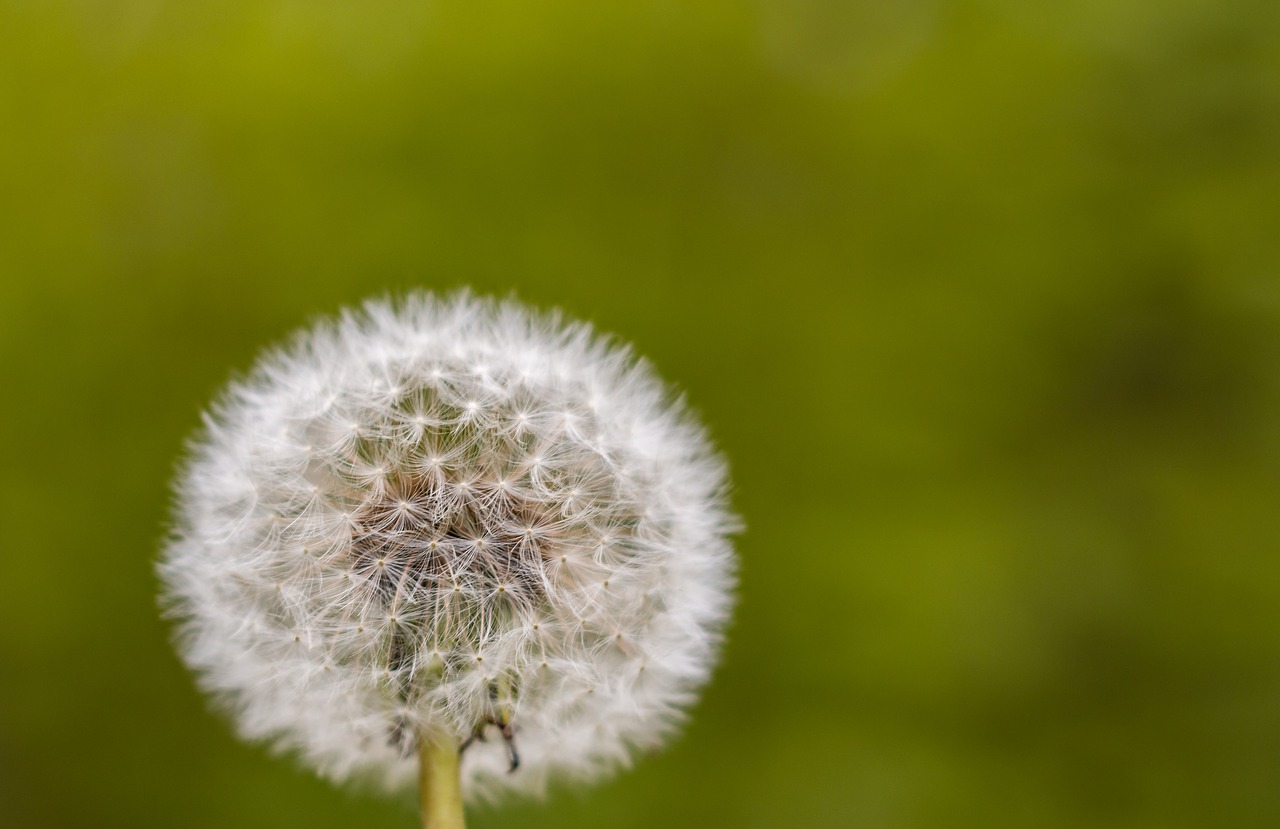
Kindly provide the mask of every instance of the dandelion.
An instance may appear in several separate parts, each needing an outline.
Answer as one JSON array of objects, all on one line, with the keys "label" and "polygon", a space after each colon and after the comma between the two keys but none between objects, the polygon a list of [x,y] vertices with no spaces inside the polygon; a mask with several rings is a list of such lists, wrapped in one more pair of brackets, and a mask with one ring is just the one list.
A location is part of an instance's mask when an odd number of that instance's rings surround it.
[{"label": "dandelion", "polygon": [[180,650],[206,690],[232,715],[242,735],[292,752],[332,781],[374,780],[391,791],[420,784],[426,826],[461,826],[461,800],[492,800],[507,792],[541,793],[551,779],[590,780],[610,772],[669,735],[708,676],[731,602],[733,517],[725,505],[725,468],[682,403],[673,400],[646,364],[581,324],[464,294],[443,300],[417,293],[398,303],[378,301],[307,331],[268,355],[213,408],[177,481],[176,520],[159,567],[168,611],[178,620]]}]

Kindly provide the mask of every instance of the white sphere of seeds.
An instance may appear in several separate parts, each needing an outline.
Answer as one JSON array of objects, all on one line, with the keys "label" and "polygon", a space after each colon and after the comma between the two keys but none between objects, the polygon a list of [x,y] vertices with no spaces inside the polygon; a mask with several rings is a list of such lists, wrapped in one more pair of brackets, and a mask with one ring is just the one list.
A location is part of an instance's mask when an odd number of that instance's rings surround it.
[{"label": "white sphere of seeds", "polygon": [[[443,301],[420,293],[399,303],[375,302],[302,333],[229,388],[207,419],[177,482],[176,520],[160,564],[166,603],[179,625],[180,650],[204,687],[232,714],[242,735],[293,751],[332,780],[373,779],[396,789],[416,780],[415,743],[423,734],[467,745],[461,770],[466,797],[488,799],[509,790],[539,793],[551,777],[593,778],[624,763],[636,748],[654,746],[672,730],[710,672],[731,600],[733,518],[725,506],[725,469],[696,423],[643,363],[582,325],[464,294]],[[516,750],[520,768],[508,774]]]}]

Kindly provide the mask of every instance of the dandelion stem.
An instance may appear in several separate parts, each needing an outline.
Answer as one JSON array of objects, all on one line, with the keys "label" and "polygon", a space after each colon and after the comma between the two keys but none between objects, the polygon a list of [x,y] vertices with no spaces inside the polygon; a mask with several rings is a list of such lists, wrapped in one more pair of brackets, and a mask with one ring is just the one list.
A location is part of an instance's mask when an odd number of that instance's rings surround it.
[{"label": "dandelion stem", "polygon": [[422,734],[418,738],[420,771],[420,804],[424,829],[465,829],[459,770],[460,752],[456,743],[451,737]]}]

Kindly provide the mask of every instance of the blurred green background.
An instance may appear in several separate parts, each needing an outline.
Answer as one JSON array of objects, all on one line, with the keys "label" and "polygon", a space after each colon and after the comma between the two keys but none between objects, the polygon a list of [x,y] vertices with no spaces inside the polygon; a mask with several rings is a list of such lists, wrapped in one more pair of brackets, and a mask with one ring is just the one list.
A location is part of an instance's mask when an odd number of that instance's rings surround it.
[{"label": "blurred green background", "polygon": [[203,406],[260,349],[317,316],[383,291],[464,286],[566,310],[632,342],[689,395],[732,463],[742,516],[740,606],[722,665],[680,740],[603,786],[472,812],[473,827],[1276,827],[1280,821],[1280,8],[1273,0],[1098,0],[1044,5],[1017,0],[634,0],[630,1],[0,0],[0,430],[0,822],[9,827],[414,827],[414,803],[333,789],[259,747],[240,744],[195,690],[157,616],[153,564],[166,521],[169,478]]}]

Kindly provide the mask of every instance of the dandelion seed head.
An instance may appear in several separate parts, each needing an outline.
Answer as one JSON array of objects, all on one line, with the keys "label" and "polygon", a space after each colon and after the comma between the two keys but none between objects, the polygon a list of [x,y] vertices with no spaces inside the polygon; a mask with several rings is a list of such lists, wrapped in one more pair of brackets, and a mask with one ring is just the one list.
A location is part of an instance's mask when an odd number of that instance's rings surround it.
[{"label": "dandelion seed head", "polygon": [[462,757],[463,787],[468,799],[491,799],[511,791],[539,794],[552,778],[592,779],[625,764],[636,750],[656,746],[675,728],[712,667],[731,602],[733,564],[724,466],[693,419],[644,363],[579,323],[464,294],[444,299],[416,293],[399,302],[376,301],[308,330],[261,360],[248,377],[231,385],[209,416],[177,481],[176,518],[159,567],[167,605],[178,622],[180,651],[203,685],[233,717],[242,735],[293,752],[333,780],[369,779],[399,789],[415,781],[417,734],[448,735],[462,743],[502,717],[512,723],[522,762],[510,775],[501,739],[473,743]]}]

